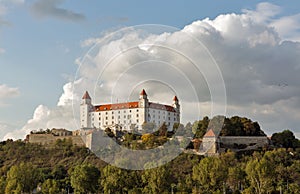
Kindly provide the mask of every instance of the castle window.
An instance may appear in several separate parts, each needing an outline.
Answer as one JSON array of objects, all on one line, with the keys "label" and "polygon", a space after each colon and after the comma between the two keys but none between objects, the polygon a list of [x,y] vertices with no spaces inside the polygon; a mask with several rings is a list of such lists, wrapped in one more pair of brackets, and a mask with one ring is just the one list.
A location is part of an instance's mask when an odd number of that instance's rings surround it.
[{"label": "castle window", "polygon": [[106,122],[106,125],[108,125],[108,122]]},{"label": "castle window", "polygon": [[138,123],[139,121],[137,118],[136,122]]},{"label": "castle window", "polygon": [[170,120],[170,117],[168,117],[168,120]]},{"label": "castle window", "polygon": [[118,119],[120,119],[120,116],[118,116]]},{"label": "castle window", "polygon": [[112,111],[112,114],[114,114],[114,111]]},{"label": "castle window", "polygon": [[131,110],[128,111],[131,113]]},{"label": "castle window", "polygon": [[126,113],[126,110],[122,111],[125,113]]},{"label": "castle window", "polygon": [[139,117],[139,114],[136,114],[136,117]]},{"label": "castle window", "polygon": [[136,112],[139,112],[138,108],[137,110],[136,108]]},{"label": "castle window", "polygon": [[125,120],[126,119],[126,115],[124,115]]},{"label": "castle window", "polygon": [[120,113],[120,111],[117,112]]},{"label": "castle window", "polygon": [[114,124],[114,121],[112,121],[112,124]]},{"label": "castle window", "polygon": [[99,117],[101,114],[102,113],[99,113]]},{"label": "castle window", "polygon": [[106,117],[106,120],[108,120],[108,117]]},{"label": "castle window", "polygon": [[108,113],[109,112],[106,112],[106,116]]},{"label": "castle window", "polygon": [[114,116],[112,116],[112,119],[114,119]]}]

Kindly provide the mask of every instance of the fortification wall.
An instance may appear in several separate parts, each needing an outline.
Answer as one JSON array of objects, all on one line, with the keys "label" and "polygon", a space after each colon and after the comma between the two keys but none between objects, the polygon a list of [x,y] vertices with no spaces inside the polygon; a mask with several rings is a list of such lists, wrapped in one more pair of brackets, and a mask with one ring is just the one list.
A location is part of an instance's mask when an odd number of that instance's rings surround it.
[{"label": "fortification wall", "polygon": [[81,137],[79,136],[55,136],[51,134],[30,134],[28,137],[28,142],[33,143],[42,144],[40,145],[45,145],[54,144],[59,138],[60,140],[67,139],[71,139],[73,144],[76,145],[81,146],[85,146],[85,144]]},{"label": "fortification wall", "polygon": [[269,143],[269,141],[267,137],[263,136],[229,136],[220,136],[219,139],[220,139],[220,143],[222,143],[226,145],[243,144],[249,145],[250,144],[255,144],[261,146],[268,145]]}]

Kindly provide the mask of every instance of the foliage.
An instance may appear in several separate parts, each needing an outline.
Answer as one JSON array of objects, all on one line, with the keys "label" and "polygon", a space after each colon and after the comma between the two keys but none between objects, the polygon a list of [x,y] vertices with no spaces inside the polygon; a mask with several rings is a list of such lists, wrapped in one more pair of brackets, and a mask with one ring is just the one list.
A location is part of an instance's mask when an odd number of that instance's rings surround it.
[{"label": "foliage", "polygon": [[[215,157],[206,157],[193,154],[182,153],[173,160],[162,166],[151,168],[155,162],[160,162],[153,156],[144,167],[148,170],[137,171],[121,169],[107,164],[98,158],[86,148],[75,146],[68,140],[58,140],[54,145],[45,147],[41,145],[9,140],[4,142],[0,142],[0,193],[30,193],[39,186],[40,193],[168,193],[213,193],[281,193],[300,193],[300,149],[294,146],[288,149],[281,144],[255,152],[251,151],[241,153],[227,152]],[[141,135],[125,133],[123,144],[127,144],[129,148],[143,149],[161,145],[167,140],[174,141],[168,137],[153,133]],[[246,119],[234,117],[230,123],[241,129],[235,129],[234,134],[256,134],[260,132],[253,122]],[[209,118],[205,118],[206,125],[201,121],[196,124],[178,125],[177,130],[194,130],[199,137],[204,129],[203,125],[208,126]],[[292,137],[295,141],[299,141],[291,134],[283,132],[272,136]],[[128,161],[126,155],[121,157],[127,162],[137,162],[140,160]],[[230,129],[229,121],[225,121],[225,128]],[[246,122],[250,125],[245,128]],[[278,138],[279,142],[283,139]]]},{"label": "foliage", "polygon": [[71,184],[74,189],[75,193],[81,194],[82,193],[95,193],[98,189],[99,185],[98,184],[100,176],[100,171],[95,167],[91,165],[88,165],[85,164],[81,165],[77,165],[74,169],[70,174]]},{"label": "foliage", "polygon": [[143,191],[143,193],[147,193],[152,194],[167,192],[168,190],[168,182],[169,172],[164,165],[163,167],[154,168],[145,170],[142,176],[143,183],[145,184]]},{"label": "foliage", "polygon": [[47,179],[42,185],[41,192],[44,194],[56,194],[60,192],[59,186],[58,186],[59,184],[57,180],[51,179]]},{"label": "foliage", "polygon": [[36,168],[30,163],[20,163],[19,165],[13,166],[10,169],[7,174],[7,178],[6,180],[7,182],[5,192],[6,193],[10,194],[11,193],[28,193],[32,192],[34,188],[36,188],[40,177],[38,172]]},{"label": "foliage", "polygon": [[282,132],[278,133],[274,133],[271,138],[271,139],[273,143],[276,147],[293,148],[300,148],[300,144],[299,140],[295,138],[294,134],[289,130],[285,130]]}]

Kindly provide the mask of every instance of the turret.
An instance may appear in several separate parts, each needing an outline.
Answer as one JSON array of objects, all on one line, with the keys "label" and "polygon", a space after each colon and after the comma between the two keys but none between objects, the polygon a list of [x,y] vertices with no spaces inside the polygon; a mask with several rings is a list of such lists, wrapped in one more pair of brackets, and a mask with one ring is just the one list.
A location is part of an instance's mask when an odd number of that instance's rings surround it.
[{"label": "turret", "polygon": [[173,102],[172,106],[175,108],[176,112],[180,112],[180,108],[179,101],[176,95],[175,97],[174,95]]},{"label": "turret", "polygon": [[178,96],[174,96],[173,100],[173,104],[172,105],[174,108],[176,112],[176,119],[179,124],[180,122],[180,108],[179,101],[177,97]]},{"label": "turret", "polygon": [[139,99],[139,107],[144,107],[144,108],[148,107],[148,100],[147,95],[144,89],[143,89],[140,94]]},{"label": "turret", "polygon": [[81,105],[82,104],[91,104],[91,98],[88,92],[86,91],[83,96],[82,99]]},{"label": "turret", "polygon": [[91,117],[90,113],[93,109],[92,100],[88,92],[86,91],[83,96],[82,99],[82,101],[80,107],[80,127],[83,128],[91,128]]}]

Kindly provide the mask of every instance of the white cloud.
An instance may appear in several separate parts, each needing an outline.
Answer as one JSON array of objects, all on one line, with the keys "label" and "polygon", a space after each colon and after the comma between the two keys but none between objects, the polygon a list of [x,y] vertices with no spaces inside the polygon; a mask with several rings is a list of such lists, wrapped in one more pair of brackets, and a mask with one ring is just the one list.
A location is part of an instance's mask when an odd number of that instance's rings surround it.
[{"label": "white cloud", "polygon": [[[180,93],[179,98],[183,108],[182,112],[187,122],[198,118],[198,110],[194,107],[200,106],[200,116],[212,114],[212,107],[216,108],[216,113],[221,113],[223,104],[221,95],[222,85],[215,68],[206,51],[201,45],[205,45],[210,51],[221,70],[225,83],[228,102],[227,111],[229,115],[236,115],[247,116],[258,121],[269,134],[276,130],[291,129],[299,134],[298,124],[299,120],[300,94],[299,62],[300,43],[288,41],[281,34],[280,29],[284,28],[284,20],[274,18],[280,11],[280,7],[267,3],[260,3],[255,11],[245,10],[243,14],[231,14],[221,15],[212,20],[208,19],[196,21],[180,30],[158,34],[146,34],[141,30],[130,29],[125,33],[108,40],[104,38],[91,38],[82,42],[82,46],[90,46],[95,43],[101,44],[90,53],[76,62],[79,66],[77,82],[64,84],[64,92],[58,102],[58,106],[53,109],[41,105],[37,108],[33,117],[22,129],[22,135],[31,130],[41,128],[64,127],[71,129],[77,129],[73,119],[78,119],[79,105],[80,98],[84,91],[89,90],[95,103],[135,100],[141,87],[146,87],[151,101],[162,101],[169,104],[173,94]],[[194,90],[199,97],[200,103],[198,104],[194,97]],[[5,137],[14,136],[20,132],[16,131]],[[201,43],[190,37],[190,35],[198,39]],[[213,88],[217,91],[212,97]],[[283,24],[275,26],[280,20]],[[194,64],[187,60],[192,59]],[[293,35],[297,35],[296,30]],[[209,102],[213,99],[214,103]]]},{"label": "white cloud", "polygon": [[5,84],[0,84],[0,107],[6,105],[4,101],[11,98],[16,97],[20,95],[20,92],[18,88],[16,88],[10,87]]},{"label": "white cloud", "polygon": [[5,122],[1,121],[0,122],[0,142],[2,138],[3,137],[8,133],[11,131],[15,130],[15,127]]},{"label": "white cloud", "polygon": [[83,14],[77,13],[73,11],[58,7],[58,5],[62,4],[65,1],[63,0],[37,0],[32,6],[31,10],[33,14],[40,18],[52,17],[68,21],[81,21],[85,19],[85,17]]}]

